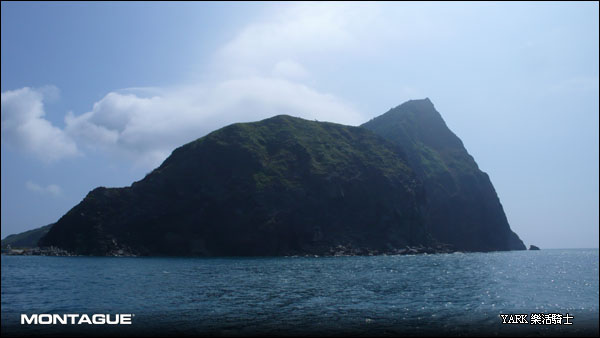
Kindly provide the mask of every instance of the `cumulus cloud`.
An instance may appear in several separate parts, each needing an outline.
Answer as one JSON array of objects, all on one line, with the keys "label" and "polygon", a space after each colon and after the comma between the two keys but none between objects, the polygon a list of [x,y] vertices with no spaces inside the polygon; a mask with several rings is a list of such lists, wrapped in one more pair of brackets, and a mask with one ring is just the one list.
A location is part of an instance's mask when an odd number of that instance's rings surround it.
[{"label": "cumulus cloud", "polygon": [[58,90],[54,87],[46,87],[38,90],[27,87],[17,90],[1,92],[1,141],[3,145],[25,151],[47,162],[51,162],[78,154],[78,149],[74,141],[60,129],[44,118],[45,114],[43,101],[45,97],[56,98]]},{"label": "cumulus cloud", "polygon": [[281,114],[286,114],[305,118],[332,121],[348,124],[357,124],[363,121],[363,117],[351,106],[332,95],[318,92],[307,86],[281,78],[265,77],[250,77],[222,81],[212,86],[191,86],[165,90],[148,97],[144,97],[129,93],[111,92],[99,101],[95,103],[91,111],[80,115],[68,114],[65,120],[67,135],[90,148],[107,150],[132,159],[139,165],[147,167],[154,167],[167,157],[174,148],[204,135],[211,131],[232,123],[255,121]]},{"label": "cumulus cloud", "polygon": [[46,187],[41,186],[31,181],[27,181],[24,186],[29,190],[40,194],[47,195],[56,196],[54,197],[61,195],[62,191],[62,190],[58,185],[54,184],[47,185]]}]

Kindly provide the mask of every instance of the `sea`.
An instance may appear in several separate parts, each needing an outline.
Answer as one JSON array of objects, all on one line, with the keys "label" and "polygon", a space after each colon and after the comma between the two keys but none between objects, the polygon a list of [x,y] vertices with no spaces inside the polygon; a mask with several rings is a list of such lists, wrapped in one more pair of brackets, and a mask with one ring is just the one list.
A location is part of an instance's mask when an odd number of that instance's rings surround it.
[{"label": "sea", "polygon": [[[2,336],[131,336],[140,335],[163,336],[417,336],[598,336],[599,306],[599,249],[550,249],[549,250],[478,253],[462,253],[403,256],[181,258],[165,257],[73,257],[1,256],[1,316]],[[131,314],[131,325],[72,324],[21,324],[21,314],[29,316],[36,314],[88,314]]]}]

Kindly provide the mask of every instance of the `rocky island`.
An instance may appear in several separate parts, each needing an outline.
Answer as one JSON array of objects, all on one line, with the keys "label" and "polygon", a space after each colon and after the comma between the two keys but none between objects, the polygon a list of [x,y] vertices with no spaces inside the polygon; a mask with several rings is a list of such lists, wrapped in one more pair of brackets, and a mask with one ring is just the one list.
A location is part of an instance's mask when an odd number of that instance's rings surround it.
[{"label": "rocky island", "polygon": [[358,255],[427,253],[465,251],[525,250],[525,246],[511,229],[488,175],[480,171],[458,137],[451,132],[429,99],[409,101],[358,127],[308,120],[282,115],[257,122],[230,125],[174,150],[166,160],[143,179],[123,188],[96,188],[40,236],[38,246],[53,247],[80,255],[270,256],[295,255]]}]

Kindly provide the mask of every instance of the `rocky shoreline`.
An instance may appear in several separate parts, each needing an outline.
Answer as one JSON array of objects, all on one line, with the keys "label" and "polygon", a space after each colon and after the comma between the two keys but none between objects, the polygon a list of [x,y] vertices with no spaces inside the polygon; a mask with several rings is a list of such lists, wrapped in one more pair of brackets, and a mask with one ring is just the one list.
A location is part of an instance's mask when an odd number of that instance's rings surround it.
[{"label": "rocky shoreline", "polygon": [[78,256],[65,250],[52,246],[50,247],[42,247],[26,248],[12,249],[10,246],[2,249],[2,255],[9,255],[13,256],[17,255],[22,256]]},{"label": "rocky shoreline", "polygon": [[322,256],[366,256],[389,255],[405,255],[428,254],[432,254],[451,253],[456,251],[449,245],[440,244],[435,246],[425,246],[421,245],[417,246],[407,246],[403,248],[391,248],[384,250],[376,250],[365,248],[355,248],[355,247],[339,245],[322,254]]},{"label": "rocky shoreline", "polygon": [[[289,255],[285,255],[285,257],[335,257],[358,256],[403,255],[434,254],[443,254],[457,252],[451,246],[442,244],[433,247],[420,245],[418,246],[407,246],[404,248],[393,248],[385,250],[378,250],[366,248],[358,248],[350,246],[339,245],[325,250],[313,253],[293,253]],[[2,255],[19,256],[59,256],[63,257],[82,256],[82,255],[75,254],[63,249],[53,247],[42,247],[13,249],[9,247],[2,250]],[[101,257],[147,257],[149,256],[140,255],[124,250],[114,250]]]}]

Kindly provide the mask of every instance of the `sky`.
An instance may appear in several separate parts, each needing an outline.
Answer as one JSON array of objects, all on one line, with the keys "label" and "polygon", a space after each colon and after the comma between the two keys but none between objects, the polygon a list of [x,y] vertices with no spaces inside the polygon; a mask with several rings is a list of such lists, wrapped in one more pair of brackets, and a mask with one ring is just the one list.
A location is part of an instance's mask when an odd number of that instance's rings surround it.
[{"label": "sky", "polygon": [[599,13],[598,2],[440,3],[431,2],[369,3],[176,2],[108,3],[13,2],[1,1],[1,237],[54,223],[97,186],[121,187],[143,178],[177,147],[233,122],[258,121],[278,113],[357,126],[408,100],[429,97],[448,125],[460,138],[481,169],[489,174],[512,229],[525,243],[547,248],[598,248],[599,208],[598,132],[599,100]]}]

